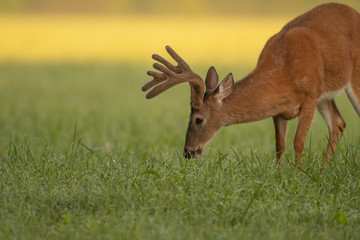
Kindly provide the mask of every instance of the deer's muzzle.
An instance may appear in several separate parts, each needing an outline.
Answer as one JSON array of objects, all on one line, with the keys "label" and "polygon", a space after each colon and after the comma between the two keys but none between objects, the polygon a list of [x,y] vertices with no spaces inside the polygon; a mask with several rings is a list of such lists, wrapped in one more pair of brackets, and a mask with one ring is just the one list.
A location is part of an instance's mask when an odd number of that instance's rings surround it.
[{"label": "deer's muzzle", "polygon": [[200,156],[202,152],[202,149],[198,149],[194,151],[192,151],[188,150],[185,146],[184,150],[184,154],[183,152],[184,157],[188,159],[192,158],[196,158]]}]

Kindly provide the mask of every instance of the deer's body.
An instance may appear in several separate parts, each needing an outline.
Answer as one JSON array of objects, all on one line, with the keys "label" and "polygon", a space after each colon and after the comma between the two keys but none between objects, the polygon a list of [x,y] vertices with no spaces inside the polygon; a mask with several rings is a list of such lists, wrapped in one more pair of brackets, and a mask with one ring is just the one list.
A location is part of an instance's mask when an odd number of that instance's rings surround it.
[{"label": "deer's body", "polygon": [[[298,116],[299,120],[294,142],[295,155],[298,164],[304,147],[305,138],[309,130],[316,108],[324,118],[328,126],[330,135],[325,164],[332,156],[341,137],[346,125],[338,110],[333,98],[344,89],[359,116],[360,116],[360,14],[348,6],[337,4],[324,4],[298,17],[290,22],[278,33],[269,39],[262,52],[255,70],[242,80],[234,84],[231,74],[217,87],[217,75],[214,69],[210,69],[206,81],[206,92],[200,93],[201,83],[189,81],[192,91],[192,111],[186,141],[185,152],[189,153],[188,157],[197,156],[209,140],[222,126],[260,120],[270,117],[274,119],[276,138],[276,150],[279,159],[285,149],[287,121]],[[154,58],[162,63],[176,74],[179,67],[173,67],[163,60]],[[169,73],[162,68],[154,66],[168,76]],[[164,81],[164,76],[158,76],[158,82]],[[193,73],[192,77],[198,80],[198,76]]]}]

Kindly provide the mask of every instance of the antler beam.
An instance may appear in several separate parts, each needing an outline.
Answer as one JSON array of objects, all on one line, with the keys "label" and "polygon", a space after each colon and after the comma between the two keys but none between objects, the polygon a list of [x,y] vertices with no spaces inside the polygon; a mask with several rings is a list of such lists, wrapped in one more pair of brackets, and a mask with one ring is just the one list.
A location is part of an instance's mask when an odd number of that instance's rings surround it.
[{"label": "antler beam", "polygon": [[194,108],[198,108],[202,104],[204,92],[204,83],[201,77],[192,71],[188,64],[174,51],[171,47],[167,46],[166,49],[169,54],[178,64],[177,66],[172,65],[172,64],[162,57],[156,54],[151,57],[162,64],[154,63],[153,67],[160,72],[149,71],[146,73],[154,78],[142,87],[142,91],[147,91],[152,88],[153,88],[146,96],[147,99],[150,99],[158,95],[168,89],[178,84],[185,82],[189,82],[191,91],[191,106]]}]

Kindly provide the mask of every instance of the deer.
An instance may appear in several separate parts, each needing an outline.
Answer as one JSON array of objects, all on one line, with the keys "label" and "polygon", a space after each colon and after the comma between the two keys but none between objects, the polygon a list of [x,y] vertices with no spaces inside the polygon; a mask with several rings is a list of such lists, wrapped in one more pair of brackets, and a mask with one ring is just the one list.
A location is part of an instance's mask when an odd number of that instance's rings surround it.
[{"label": "deer", "polygon": [[213,66],[209,68],[205,78],[205,85],[202,78],[192,70],[189,66],[170,46],[166,46],[166,51],[177,62],[176,66],[157,54],[151,56],[157,62],[152,65],[157,71],[147,71],[147,74],[154,78],[142,87],[143,92],[151,89],[146,96],[147,100],[155,97],[170,88],[181,83],[188,82],[190,87],[190,101],[191,111],[185,141],[185,145],[183,154],[186,159],[199,157],[204,148],[222,127],[237,124],[272,118],[275,130],[275,145],[277,161],[282,164],[284,160],[283,155],[286,148],[286,140],[288,121],[297,117],[298,122],[293,143],[295,154],[295,165],[300,166],[306,138],[313,120],[316,108],[324,119],[327,125],[329,133],[328,143],[323,162],[324,167],[329,164],[343,134],[346,124],[338,109],[334,99],[338,94],[344,90],[356,112],[360,117],[360,14],[350,7],[342,4],[331,3],[318,6],[289,22],[276,34],[267,41],[259,57],[255,69],[242,79],[235,83],[231,73],[226,76],[220,84],[218,74]]}]

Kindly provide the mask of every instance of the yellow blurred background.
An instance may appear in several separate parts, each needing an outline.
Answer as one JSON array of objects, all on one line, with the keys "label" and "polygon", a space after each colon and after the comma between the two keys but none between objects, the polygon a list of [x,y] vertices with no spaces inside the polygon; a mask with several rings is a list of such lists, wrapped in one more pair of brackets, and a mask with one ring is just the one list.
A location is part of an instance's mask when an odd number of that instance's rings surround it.
[{"label": "yellow blurred background", "polygon": [[[330,1],[294,1],[275,0],[271,1],[259,0],[251,1],[219,0],[197,0],[173,1],[157,0],[153,1],[139,0],[104,0],[49,1],[43,0],[14,0],[6,3],[2,2],[0,8],[0,61],[117,61],[133,63],[146,63],[151,62],[150,57],[152,53],[163,53],[165,45],[170,45],[193,64],[216,64],[241,63],[247,65],[254,65],[267,39],[277,32],[290,20],[313,7]],[[360,11],[360,1],[356,0],[340,1]]]}]

